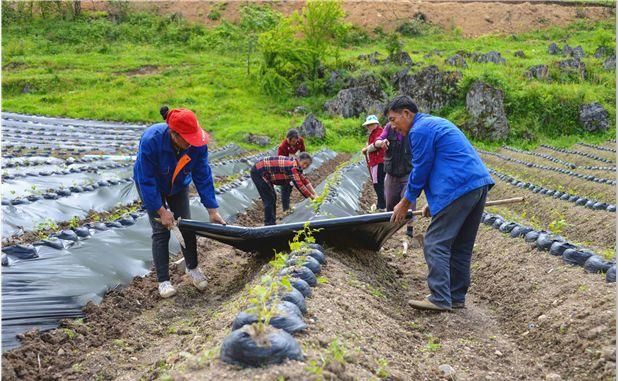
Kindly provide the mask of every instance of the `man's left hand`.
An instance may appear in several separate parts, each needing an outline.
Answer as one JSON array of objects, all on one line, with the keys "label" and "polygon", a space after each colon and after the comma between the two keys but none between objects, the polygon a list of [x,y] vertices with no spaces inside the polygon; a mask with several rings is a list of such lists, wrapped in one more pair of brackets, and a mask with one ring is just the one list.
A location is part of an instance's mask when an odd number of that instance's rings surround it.
[{"label": "man's left hand", "polygon": [[215,223],[223,225],[227,225],[226,221],[223,219],[216,209],[212,209],[214,210],[208,210],[209,214],[210,221],[211,223]]},{"label": "man's left hand", "polygon": [[394,207],[393,213],[391,217],[391,222],[394,223],[399,223],[405,220],[406,216],[411,204],[411,202],[404,198]]}]

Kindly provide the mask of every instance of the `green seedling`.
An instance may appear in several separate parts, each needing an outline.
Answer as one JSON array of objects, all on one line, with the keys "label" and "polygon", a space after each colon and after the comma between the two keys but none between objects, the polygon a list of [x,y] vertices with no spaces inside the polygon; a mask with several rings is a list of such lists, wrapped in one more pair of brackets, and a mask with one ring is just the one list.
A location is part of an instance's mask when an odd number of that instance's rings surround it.
[{"label": "green seedling", "polygon": [[438,351],[441,347],[441,344],[439,343],[439,339],[434,337],[430,335],[429,337],[428,335],[428,342],[422,350],[424,352],[434,352]]},{"label": "green seedling", "polygon": [[387,360],[383,358],[381,358],[377,360],[377,367],[374,372],[376,376],[380,379],[385,379],[389,377],[390,377],[390,373],[387,368],[389,364]]},{"label": "green seedling", "polygon": [[71,229],[75,229],[79,227],[80,225],[80,219],[78,216],[74,216],[69,220],[69,225],[67,226]]}]

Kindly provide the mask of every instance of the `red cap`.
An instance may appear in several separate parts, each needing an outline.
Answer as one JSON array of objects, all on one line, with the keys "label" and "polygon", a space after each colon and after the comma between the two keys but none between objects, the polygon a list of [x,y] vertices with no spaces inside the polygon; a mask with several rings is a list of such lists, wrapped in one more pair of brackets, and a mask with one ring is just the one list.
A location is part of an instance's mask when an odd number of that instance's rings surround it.
[{"label": "red cap", "polygon": [[208,134],[200,127],[196,116],[192,111],[185,109],[171,109],[166,116],[166,121],[171,130],[177,132],[186,142],[195,147],[200,147],[206,145],[209,139]]}]

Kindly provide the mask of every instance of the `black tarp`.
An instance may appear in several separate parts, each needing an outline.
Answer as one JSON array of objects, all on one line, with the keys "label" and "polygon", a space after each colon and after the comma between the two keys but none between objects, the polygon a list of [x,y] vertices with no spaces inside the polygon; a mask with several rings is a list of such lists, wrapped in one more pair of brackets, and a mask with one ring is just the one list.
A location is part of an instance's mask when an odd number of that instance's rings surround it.
[{"label": "black tarp", "polygon": [[[383,243],[405,224],[405,222],[395,224],[390,222],[392,212],[391,212],[309,221],[309,228],[319,230],[313,234],[318,243],[341,249],[356,248],[379,250]],[[298,230],[302,230],[306,222],[299,222],[272,226],[256,227],[227,226],[192,220],[181,220],[179,228],[184,231],[194,232],[198,235],[219,241],[247,252],[258,252],[264,254],[273,254],[274,250],[281,251],[289,248],[289,243],[293,238]],[[409,211],[408,218],[413,216]]]}]

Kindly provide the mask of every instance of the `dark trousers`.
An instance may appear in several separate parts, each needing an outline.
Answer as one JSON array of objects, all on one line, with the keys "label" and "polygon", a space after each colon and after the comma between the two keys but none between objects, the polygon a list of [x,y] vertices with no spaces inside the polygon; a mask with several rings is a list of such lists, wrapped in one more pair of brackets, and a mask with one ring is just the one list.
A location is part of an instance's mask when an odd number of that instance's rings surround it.
[{"label": "dark trousers", "polygon": [[440,306],[451,308],[452,303],[464,303],[468,288],[470,284],[470,267],[473,248],[485,203],[488,190],[487,185],[465,194],[457,199],[433,217],[424,238],[424,254],[428,267],[428,285],[431,292],[430,301]]},{"label": "dark trousers", "polygon": [[384,182],[385,178],[384,163],[378,164],[377,177],[377,183],[373,183],[374,190],[376,194],[377,198],[377,206],[376,204],[377,209],[386,209],[386,204],[384,192]]},{"label": "dark trousers", "polygon": [[292,190],[292,186],[288,184],[284,185],[281,185],[281,200],[283,212],[289,210],[290,206],[290,201]]},{"label": "dark trousers", "polygon": [[264,225],[276,225],[276,193],[273,186],[269,183],[265,181],[255,168],[252,168],[251,173],[251,178],[255,185],[262,200],[264,208]]},{"label": "dark trousers", "polygon": [[[169,281],[169,250],[170,230],[160,223],[153,219],[160,217],[156,211],[148,211],[149,221],[152,228],[152,247],[153,259],[157,275],[158,282]],[[175,218],[190,219],[189,187],[178,193],[170,196],[162,195],[162,201],[173,214]],[[182,233],[186,247],[182,251],[187,269],[194,269],[198,266],[196,235],[188,232]]]}]

